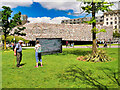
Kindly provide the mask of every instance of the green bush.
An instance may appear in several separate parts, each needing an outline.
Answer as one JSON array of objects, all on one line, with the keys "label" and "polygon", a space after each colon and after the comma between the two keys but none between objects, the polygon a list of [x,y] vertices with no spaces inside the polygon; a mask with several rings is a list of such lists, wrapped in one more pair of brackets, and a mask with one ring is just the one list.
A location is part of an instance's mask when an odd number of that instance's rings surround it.
[{"label": "green bush", "polygon": [[[17,41],[22,40],[26,43],[29,43],[29,40],[25,40],[25,39],[19,36],[15,36],[15,42],[19,42]],[[14,36],[9,36],[6,38],[6,42],[10,43],[13,42],[14,42]],[[2,36],[2,40],[5,40],[5,38],[3,34]]]}]

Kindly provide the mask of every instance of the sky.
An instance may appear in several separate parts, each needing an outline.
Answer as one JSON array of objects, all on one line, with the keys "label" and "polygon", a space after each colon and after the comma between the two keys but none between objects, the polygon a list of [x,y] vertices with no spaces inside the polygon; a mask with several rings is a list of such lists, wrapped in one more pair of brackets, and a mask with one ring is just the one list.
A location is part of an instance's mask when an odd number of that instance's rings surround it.
[{"label": "sky", "polygon": [[[1,0],[0,3],[0,11],[2,10],[2,6],[9,6],[12,10],[13,11],[12,16],[20,11],[23,15],[27,15],[28,17],[28,21],[29,19],[30,23],[37,23],[42,22],[56,24],[54,23],[59,24],[61,23],[61,20],[69,19],[80,18],[84,17],[86,13],[82,13],[81,14],[82,10],[80,6],[84,6],[86,5],[82,2],[74,0]],[[114,2],[118,2],[112,7],[111,8],[115,10],[119,8],[118,6],[119,6],[118,4],[119,0],[114,0]],[[103,14],[104,13],[100,12],[97,14],[98,16]],[[106,1],[110,2],[113,0],[107,0]],[[92,14],[88,15],[88,17],[92,16],[90,15]]]}]

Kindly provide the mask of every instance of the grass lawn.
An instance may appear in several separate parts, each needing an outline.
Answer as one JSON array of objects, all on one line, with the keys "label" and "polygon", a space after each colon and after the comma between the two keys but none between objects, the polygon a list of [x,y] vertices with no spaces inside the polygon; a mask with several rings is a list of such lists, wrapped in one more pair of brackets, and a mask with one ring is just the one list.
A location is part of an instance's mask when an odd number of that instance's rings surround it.
[{"label": "grass lawn", "polygon": [[[24,68],[20,68],[14,67],[13,69],[14,61],[15,57],[13,55],[13,51],[6,51],[2,52],[2,88],[95,88],[102,87],[113,88],[117,88],[118,86],[117,80],[114,79],[119,77],[118,76],[117,71],[118,73],[118,49],[116,48],[106,48],[106,50],[109,56],[113,58],[113,60],[109,62],[105,62],[99,63],[101,62],[96,63],[90,62],[80,61],[76,60],[77,57],[82,55],[86,55],[91,52],[91,49],[85,48],[70,48],[65,49],[67,48],[63,49],[63,53],[51,55],[46,55],[42,56],[43,62],[43,67],[35,68],[34,67],[36,62],[35,57],[35,53],[34,49],[24,49],[23,52],[23,58],[21,63],[24,64],[23,67]],[[113,76],[116,75],[115,77]]]}]

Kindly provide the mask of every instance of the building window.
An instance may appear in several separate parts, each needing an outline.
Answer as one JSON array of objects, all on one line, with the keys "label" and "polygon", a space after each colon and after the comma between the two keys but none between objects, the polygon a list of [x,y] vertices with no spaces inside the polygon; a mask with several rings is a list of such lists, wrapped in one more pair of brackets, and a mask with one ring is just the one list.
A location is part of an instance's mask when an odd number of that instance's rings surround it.
[{"label": "building window", "polygon": [[112,26],[113,23],[114,22],[110,22]]},{"label": "building window", "polygon": [[76,22],[72,23],[75,24],[76,24]]},{"label": "building window", "polygon": [[117,17],[115,17],[115,20],[117,20]]},{"label": "building window", "polygon": [[105,15],[108,16],[108,14]]},{"label": "building window", "polygon": [[111,19],[112,21],[112,18]]},{"label": "building window", "polygon": [[117,29],[117,26],[115,26],[115,29]]},{"label": "building window", "polygon": [[103,22],[103,20],[100,20],[100,22]]},{"label": "building window", "polygon": [[108,18],[106,18],[106,21],[108,21]]},{"label": "building window", "polygon": [[117,21],[115,21],[115,24],[117,24]]},{"label": "building window", "polygon": [[61,22],[64,23],[64,21]]},{"label": "building window", "polygon": [[108,22],[105,23],[108,25]]},{"label": "building window", "polygon": [[111,17],[113,14],[110,14]]}]

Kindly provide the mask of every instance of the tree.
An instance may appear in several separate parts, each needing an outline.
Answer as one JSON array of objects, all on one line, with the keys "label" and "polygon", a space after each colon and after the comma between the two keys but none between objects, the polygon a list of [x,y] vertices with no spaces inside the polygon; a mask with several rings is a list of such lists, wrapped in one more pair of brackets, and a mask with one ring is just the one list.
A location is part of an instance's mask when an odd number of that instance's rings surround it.
[{"label": "tree", "polygon": [[116,30],[114,33],[113,31],[113,37],[116,38],[120,38],[120,32],[119,34]]},{"label": "tree", "polygon": [[2,22],[3,24],[2,29],[4,34],[3,35],[5,36],[4,45],[4,49],[6,49],[6,39],[8,35],[9,35],[11,30],[18,25],[21,25],[22,23],[20,18],[21,16],[21,12],[19,12],[12,17],[12,19],[10,19],[11,15],[12,11],[13,12],[10,8],[10,7],[5,6],[1,7],[5,10],[2,11]]},{"label": "tree", "polygon": [[25,28],[26,30],[26,27],[17,27],[17,29],[15,29],[14,34],[15,35],[19,35],[17,36],[21,35],[19,36],[25,36],[27,34],[22,32]]},{"label": "tree", "polygon": [[5,6],[1,7],[5,10],[2,11],[2,19],[1,17],[3,25],[2,28],[5,38],[4,43],[5,48],[4,46],[5,50],[6,48],[6,40],[7,36],[10,32],[11,28],[10,26],[9,17],[11,17],[11,13],[12,13],[11,9],[8,7]]},{"label": "tree", "polygon": [[[83,21],[89,24],[92,24],[92,31],[91,29],[92,33],[92,38],[93,42],[92,47],[92,55],[89,55],[84,58],[88,61],[97,62],[101,61],[102,62],[103,62],[111,60],[112,59],[108,57],[103,50],[97,50],[96,39],[96,34],[100,32],[106,32],[105,29],[98,30],[96,27],[96,18],[95,20],[96,13],[98,13],[100,11],[105,12],[106,11],[110,11],[109,7],[113,5],[113,4],[105,2],[104,1],[106,0],[89,0],[89,2],[85,2],[83,3],[88,5],[85,6],[80,8],[84,9],[82,10],[87,13],[85,17],[90,14],[92,14],[92,19],[89,21]],[[80,1],[82,0],[78,0]],[[86,1],[88,0],[84,0]]]},{"label": "tree", "polygon": [[13,34],[11,35],[16,35],[20,36],[18,35],[24,36],[27,34],[22,32],[25,28],[26,30],[26,27],[22,27],[21,24],[22,26],[22,22],[20,18],[21,16],[21,12],[20,12],[16,14],[15,14],[11,21],[12,21],[12,25],[13,27],[17,26],[17,29],[15,29]]},{"label": "tree", "polygon": [[[91,24],[92,24],[92,38],[93,42],[92,49],[93,55],[96,54],[97,50],[96,41],[96,33],[101,32],[105,32],[105,30],[103,29],[99,31],[96,30],[96,22],[95,17],[97,12],[98,13],[100,11],[105,12],[106,11],[110,11],[109,7],[113,5],[114,4],[110,4],[106,2],[103,1],[105,0],[89,0],[89,2],[84,2],[84,4],[88,4],[86,6],[82,7],[81,8],[87,13],[86,16],[89,14],[92,14],[92,19],[90,21],[86,21],[86,23]],[[82,0],[77,0],[80,1]],[[84,0],[86,1],[88,0]]]}]

